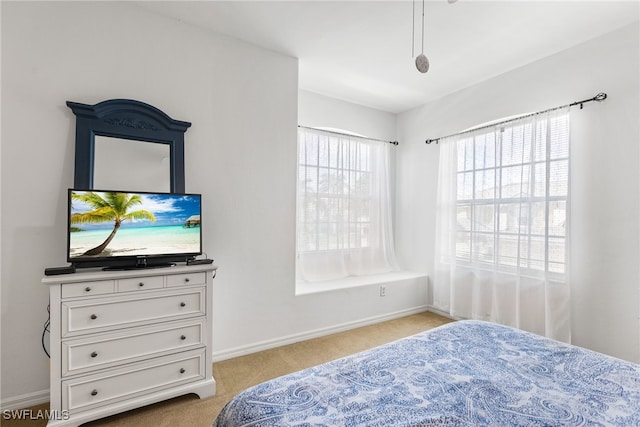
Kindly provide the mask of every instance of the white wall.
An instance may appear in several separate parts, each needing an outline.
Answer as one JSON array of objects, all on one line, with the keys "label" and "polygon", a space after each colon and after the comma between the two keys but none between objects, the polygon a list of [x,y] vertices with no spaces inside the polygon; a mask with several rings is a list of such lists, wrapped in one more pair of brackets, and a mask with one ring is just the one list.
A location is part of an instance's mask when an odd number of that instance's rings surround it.
[{"label": "white wall", "polygon": [[[126,2],[2,2],[2,30],[1,229],[1,408],[20,407],[46,400],[49,384],[48,361],[39,343],[47,313],[48,291],[40,282],[45,267],[65,265],[66,189],[73,185],[75,115],[65,106],[66,99],[91,104],[113,98],[133,98],[158,107],[173,118],[194,123],[186,134],[186,191],[203,194],[204,249],[220,267],[214,283],[214,355],[221,358],[396,315],[425,305],[426,295],[414,281],[399,283],[381,299],[375,286],[294,297],[295,176],[297,108],[297,60],[157,16]],[[395,120],[385,115],[380,137],[392,137]],[[382,117],[373,111],[350,109],[365,120]],[[310,117],[326,114],[308,112]]]},{"label": "white wall", "polygon": [[399,250],[409,269],[429,272],[433,267],[435,210],[438,160],[438,145],[425,145],[424,139],[447,135],[484,122],[516,114],[536,111],[591,97],[602,91],[610,95],[606,102],[586,104],[583,110],[572,109],[571,226],[572,339],[575,344],[640,363],[640,278],[638,264],[640,259],[639,162],[640,70],[638,23],[609,34],[489,80],[400,115],[398,119],[398,137],[403,143],[398,151],[397,238]]},{"label": "white wall", "polygon": [[299,108],[298,119],[300,125],[312,127],[325,127],[346,130],[371,138],[391,141],[396,139],[396,115],[328,97],[309,91],[300,90],[298,104]]}]

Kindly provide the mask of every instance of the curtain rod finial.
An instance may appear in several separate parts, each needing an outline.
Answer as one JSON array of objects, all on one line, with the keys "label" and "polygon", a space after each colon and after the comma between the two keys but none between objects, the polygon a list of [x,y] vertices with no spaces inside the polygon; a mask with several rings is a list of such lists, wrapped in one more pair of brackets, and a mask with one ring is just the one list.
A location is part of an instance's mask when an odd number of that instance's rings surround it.
[{"label": "curtain rod finial", "polygon": [[600,102],[605,100],[606,98],[607,100],[607,94],[603,92],[599,93],[593,98],[596,101]]},{"label": "curtain rod finial", "polygon": [[424,142],[427,144],[430,144],[434,142],[438,145],[439,139],[428,139]]}]

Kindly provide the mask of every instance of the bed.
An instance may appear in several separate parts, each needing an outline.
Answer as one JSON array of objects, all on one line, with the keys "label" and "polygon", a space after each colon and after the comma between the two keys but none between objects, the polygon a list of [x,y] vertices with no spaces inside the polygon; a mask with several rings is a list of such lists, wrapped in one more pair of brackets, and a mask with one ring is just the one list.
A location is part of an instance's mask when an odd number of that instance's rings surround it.
[{"label": "bed", "polygon": [[605,426],[640,426],[640,365],[624,361],[508,327],[481,321],[466,320],[455,322],[363,352],[268,381],[243,391],[226,404],[214,423],[214,427],[264,426]]}]

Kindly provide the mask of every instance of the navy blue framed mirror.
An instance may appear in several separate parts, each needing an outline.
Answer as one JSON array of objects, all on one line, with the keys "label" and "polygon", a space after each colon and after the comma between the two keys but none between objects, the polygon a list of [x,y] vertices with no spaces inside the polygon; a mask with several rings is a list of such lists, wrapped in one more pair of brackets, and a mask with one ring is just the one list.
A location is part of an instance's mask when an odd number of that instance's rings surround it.
[{"label": "navy blue framed mirror", "polygon": [[[68,101],[66,103],[76,116],[76,130],[74,187],[86,189],[115,188],[126,190],[140,190],[161,191],[185,194],[184,134],[192,123],[173,119],[159,109],[143,102],[126,99],[111,99],[92,105]],[[113,184],[112,179],[124,180],[131,185],[124,187],[119,184]],[[127,165],[126,161],[135,161],[134,165]],[[103,171],[112,171],[111,177]]]}]

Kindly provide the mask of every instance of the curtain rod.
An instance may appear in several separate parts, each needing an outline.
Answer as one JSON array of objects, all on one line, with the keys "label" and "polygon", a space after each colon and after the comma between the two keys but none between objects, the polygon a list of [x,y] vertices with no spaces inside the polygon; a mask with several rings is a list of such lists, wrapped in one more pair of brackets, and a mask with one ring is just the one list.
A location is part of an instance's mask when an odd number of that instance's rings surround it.
[{"label": "curtain rod", "polygon": [[580,109],[583,109],[583,104],[594,101],[601,102],[607,99],[607,93],[601,92],[592,98],[574,102],[569,104],[547,109],[506,120],[467,130],[434,139],[428,139],[424,142],[430,145],[433,141],[438,145],[439,140],[450,137],[464,134],[479,130],[501,125],[528,117],[564,108],[580,105]]},{"label": "curtain rod", "polygon": [[326,132],[349,137],[355,137],[362,138],[370,140],[382,142],[389,143],[393,145],[399,145],[398,141],[391,141],[372,138],[361,136],[333,131],[317,128],[300,125],[297,127],[301,128],[319,131]]}]

